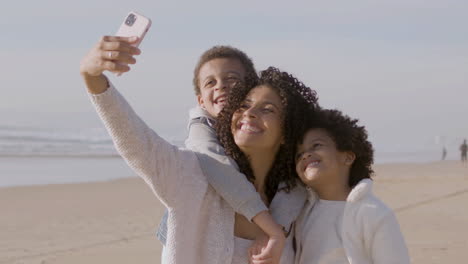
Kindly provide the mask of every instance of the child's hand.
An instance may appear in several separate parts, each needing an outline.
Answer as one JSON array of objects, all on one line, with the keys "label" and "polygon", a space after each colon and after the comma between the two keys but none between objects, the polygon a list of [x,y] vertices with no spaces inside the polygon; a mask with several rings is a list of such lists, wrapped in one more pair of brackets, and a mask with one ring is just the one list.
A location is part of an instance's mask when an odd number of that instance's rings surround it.
[{"label": "child's hand", "polygon": [[254,243],[249,249],[248,253],[251,264],[279,264],[280,260],[285,244],[285,239],[284,235],[272,236],[268,237],[267,235],[263,235],[256,238]]}]

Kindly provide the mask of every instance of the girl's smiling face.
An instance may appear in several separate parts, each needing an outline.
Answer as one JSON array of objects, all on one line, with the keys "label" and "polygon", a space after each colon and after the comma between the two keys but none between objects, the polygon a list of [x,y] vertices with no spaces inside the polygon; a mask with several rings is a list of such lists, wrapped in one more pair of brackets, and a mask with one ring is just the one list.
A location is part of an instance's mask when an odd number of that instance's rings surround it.
[{"label": "girl's smiling face", "polygon": [[303,142],[298,146],[298,150],[295,158],[296,162],[296,172],[305,184],[315,189],[319,189],[332,184],[337,184],[342,185],[343,183],[347,184],[349,175],[349,171],[355,157],[353,153],[349,152],[343,152],[338,150],[334,141],[324,129],[317,128],[309,130],[304,136]]}]

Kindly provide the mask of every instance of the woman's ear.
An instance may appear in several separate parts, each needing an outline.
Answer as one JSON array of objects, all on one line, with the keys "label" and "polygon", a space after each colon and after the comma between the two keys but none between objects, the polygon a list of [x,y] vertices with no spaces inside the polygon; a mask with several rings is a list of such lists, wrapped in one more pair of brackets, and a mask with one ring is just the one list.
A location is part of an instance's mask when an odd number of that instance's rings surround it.
[{"label": "woman's ear", "polygon": [[345,164],[351,166],[354,162],[356,158],[356,155],[352,152],[349,151],[345,152]]}]

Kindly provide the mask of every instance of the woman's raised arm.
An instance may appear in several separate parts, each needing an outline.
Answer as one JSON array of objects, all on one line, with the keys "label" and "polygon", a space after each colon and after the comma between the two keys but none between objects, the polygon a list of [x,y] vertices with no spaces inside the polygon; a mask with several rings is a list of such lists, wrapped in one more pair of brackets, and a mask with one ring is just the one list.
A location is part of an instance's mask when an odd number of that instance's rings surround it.
[{"label": "woman's raised arm", "polygon": [[81,61],[80,71],[87,86],[92,101],[108,132],[111,136],[115,146],[119,153],[133,170],[150,186],[161,201],[169,207],[177,202],[183,180],[190,177],[183,177],[200,170],[195,154],[191,152],[182,150],[166,141],[158,135],[137,115],[122,95],[112,85],[102,73],[106,70],[116,73],[126,72],[130,69],[128,65],[136,62],[133,56],[140,53],[139,49],[130,45],[137,39],[122,37],[111,37],[105,36],[98,42]]}]

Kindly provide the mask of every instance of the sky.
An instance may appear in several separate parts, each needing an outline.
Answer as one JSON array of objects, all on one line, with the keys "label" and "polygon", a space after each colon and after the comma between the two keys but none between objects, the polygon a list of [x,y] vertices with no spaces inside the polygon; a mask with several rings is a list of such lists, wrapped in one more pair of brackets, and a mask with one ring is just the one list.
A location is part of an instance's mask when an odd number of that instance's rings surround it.
[{"label": "sky", "polygon": [[245,51],[253,60],[258,71],[273,65],[291,73],[317,92],[322,106],[329,108],[336,108],[355,118],[365,125],[376,148],[392,151],[419,149],[427,147],[440,148],[443,143],[454,149],[468,133],[468,1],[452,0],[314,1],[245,1],[100,1],[96,0],[64,1],[43,0],[39,1],[10,1],[5,4],[0,19],[1,36],[0,63],[0,126],[75,128],[102,126],[94,112],[79,74],[79,61],[102,35],[113,35],[129,11],[136,11],[152,19],[153,25],[141,46],[142,52],[132,70],[120,77],[110,76],[111,80],[143,119],[157,132],[169,139],[182,139],[186,134],[188,111],[196,102],[191,82],[194,66],[201,53],[214,45],[227,44]]}]

